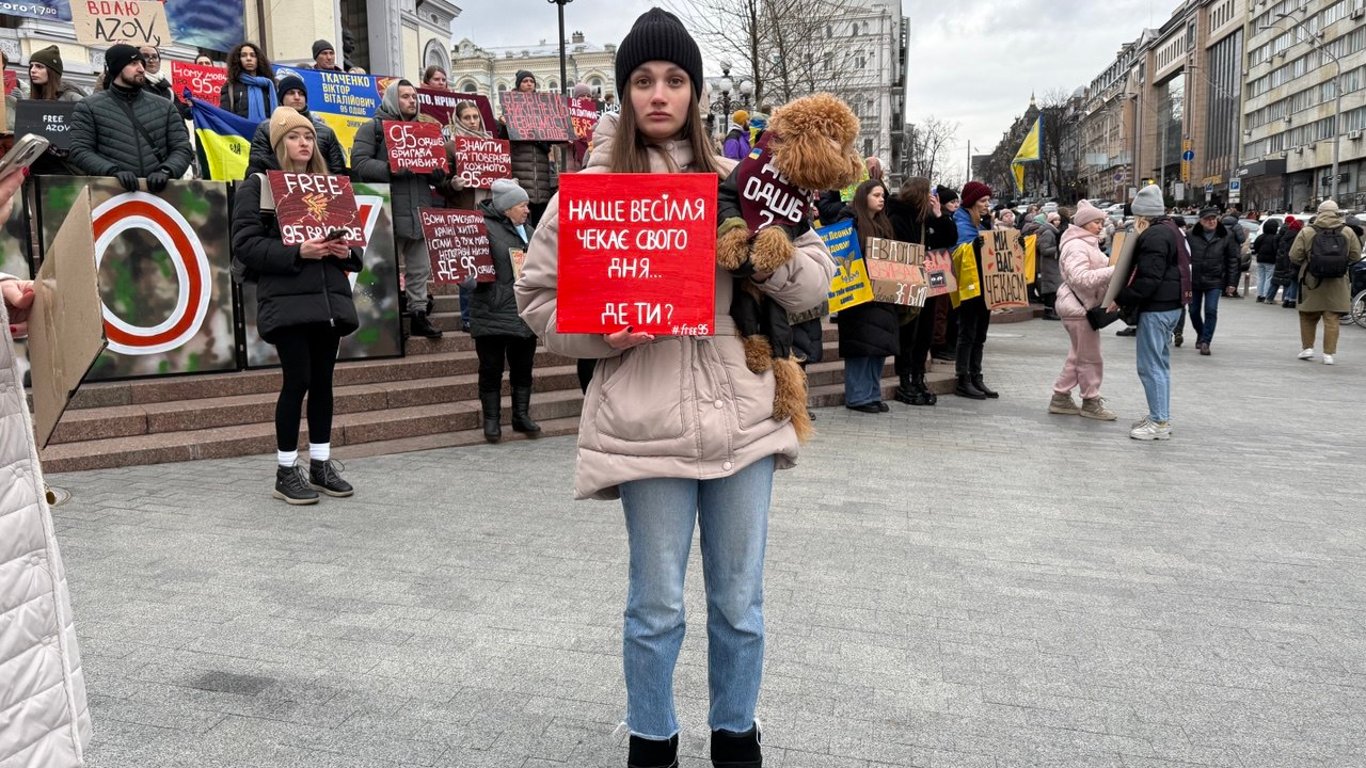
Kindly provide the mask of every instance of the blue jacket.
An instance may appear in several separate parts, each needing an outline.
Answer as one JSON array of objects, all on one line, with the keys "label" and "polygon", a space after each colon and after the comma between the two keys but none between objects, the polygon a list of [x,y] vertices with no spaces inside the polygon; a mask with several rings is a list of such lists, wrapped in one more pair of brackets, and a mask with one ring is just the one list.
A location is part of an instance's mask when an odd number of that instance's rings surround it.
[{"label": "blue jacket", "polygon": [[974,241],[979,235],[982,229],[974,225],[966,208],[960,207],[953,215],[957,230],[958,235],[956,245]]}]

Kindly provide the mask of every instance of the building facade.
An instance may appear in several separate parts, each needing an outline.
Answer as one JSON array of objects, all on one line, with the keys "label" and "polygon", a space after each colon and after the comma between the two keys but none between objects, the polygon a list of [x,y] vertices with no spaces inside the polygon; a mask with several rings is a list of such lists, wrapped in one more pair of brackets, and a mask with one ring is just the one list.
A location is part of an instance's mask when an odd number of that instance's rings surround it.
[{"label": "building facade", "polygon": [[[536,78],[542,91],[561,92],[559,45],[543,39],[534,45],[482,47],[465,37],[453,48],[449,82],[453,90],[491,96],[504,91],[515,89],[515,76],[518,71],[530,71]],[[598,99],[616,100],[615,67],[616,45],[596,45],[586,40],[583,33],[575,31],[566,42],[566,91],[579,82],[587,83]]]}]

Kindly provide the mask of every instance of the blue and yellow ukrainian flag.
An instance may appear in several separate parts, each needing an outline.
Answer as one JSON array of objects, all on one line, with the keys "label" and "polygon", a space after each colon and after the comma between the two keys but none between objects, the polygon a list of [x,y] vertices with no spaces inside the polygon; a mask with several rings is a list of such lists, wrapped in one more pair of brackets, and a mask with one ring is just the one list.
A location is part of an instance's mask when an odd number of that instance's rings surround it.
[{"label": "blue and yellow ukrainian flag", "polygon": [[245,177],[249,159],[251,139],[257,127],[255,122],[208,104],[192,97],[188,97],[201,156],[205,161],[204,178],[216,180],[240,180]]}]

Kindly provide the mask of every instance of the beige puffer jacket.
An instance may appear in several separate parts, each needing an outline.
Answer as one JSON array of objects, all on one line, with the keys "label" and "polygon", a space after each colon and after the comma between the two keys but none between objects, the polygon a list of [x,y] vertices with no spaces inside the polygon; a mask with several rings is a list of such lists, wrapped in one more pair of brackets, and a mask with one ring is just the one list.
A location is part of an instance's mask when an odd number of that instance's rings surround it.
[{"label": "beige puffer jacket", "polygon": [[[67,768],[81,765],[91,727],[65,576],[47,503],[32,427],[8,326],[8,312],[0,306],[0,380],[0,766],[19,768]],[[0,282],[12,277],[0,274]]]},{"label": "beige puffer jacket", "polygon": [[[714,337],[656,337],[655,342],[619,353],[599,335],[556,333],[558,237],[558,193],[550,202],[529,247],[522,277],[515,286],[521,317],[552,351],[572,357],[600,359],[585,399],[579,432],[575,487],[576,498],[617,499],[619,484],[632,480],[661,477],[711,479],[732,475],[757,460],[776,454],[778,469],[794,466],[799,446],[792,424],[771,418],[775,386],[773,373],[755,374],[747,368],[741,343],[729,313],[732,295],[732,276],[717,267]],[[759,287],[786,309],[798,312],[825,299],[836,266],[820,238],[810,231],[796,241],[797,254]],[[585,173],[606,173],[617,117],[608,114],[598,124]],[[668,169],[661,152],[668,151],[677,167],[687,170],[693,161],[689,146],[671,142],[652,155],[652,171],[662,173]],[[734,162],[718,158],[723,174],[732,170]]]}]

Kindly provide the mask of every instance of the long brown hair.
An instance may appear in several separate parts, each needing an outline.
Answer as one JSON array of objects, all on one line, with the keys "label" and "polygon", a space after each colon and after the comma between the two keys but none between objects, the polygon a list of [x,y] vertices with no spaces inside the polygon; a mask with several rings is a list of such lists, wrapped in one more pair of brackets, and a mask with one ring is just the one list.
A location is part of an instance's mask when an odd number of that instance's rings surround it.
[{"label": "long brown hair", "polygon": [[[862,183],[856,190],[851,205],[854,215],[855,225],[859,234],[860,244],[866,254],[866,245],[868,238],[894,239],[894,231],[890,220],[886,212],[885,203],[887,188],[884,182],[878,179],[871,179]],[[881,211],[873,212],[868,205],[868,197],[874,189],[880,187],[884,192],[884,207]]]},{"label": "long brown hair", "polygon": [[[651,145],[640,131],[630,95],[630,90],[633,86],[628,78],[627,92],[621,95],[617,130],[611,147],[609,166],[613,173],[652,173],[650,159]],[[715,150],[708,138],[697,95],[690,84],[690,97],[687,117],[681,130],[680,140],[687,144],[692,152],[692,172],[720,173]],[[660,151],[671,171],[682,170],[673,168],[673,159],[668,153]]]},{"label": "long brown hair", "polygon": [[923,224],[928,218],[930,207],[930,180],[925,177],[912,176],[905,179],[900,188],[898,196],[901,202],[913,207],[917,221]]},{"label": "long brown hair", "polygon": [[60,72],[44,65],[47,71],[47,81],[40,85],[33,85],[32,80],[30,63],[30,98],[36,100],[58,100],[65,89]]},{"label": "long brown hair", "polygon": [[[232,83],[238,83],[239,77],[243,72],[240,55],[244,48],[250,48],[255,52],[257,61],[257,69],[254,75],[274,80],[274,74],[273,67],[261,48],[252,42],[241,42],[230,51],[227,62],[228,80]],[[267,109],[271,109],[275,105],[267,105]]]},{"label": "long brown hair", "polygon": [[322,155],[321,149],[318,143],[316,129],[313,133],[314,141],[313,151],[308,162],[305,167],[298,167],[288,156],[285,140],[289,133],[301,128],[295,128],[285,134],[273,148],[281,170],[294,173],[329,174],[330,172]]}]

